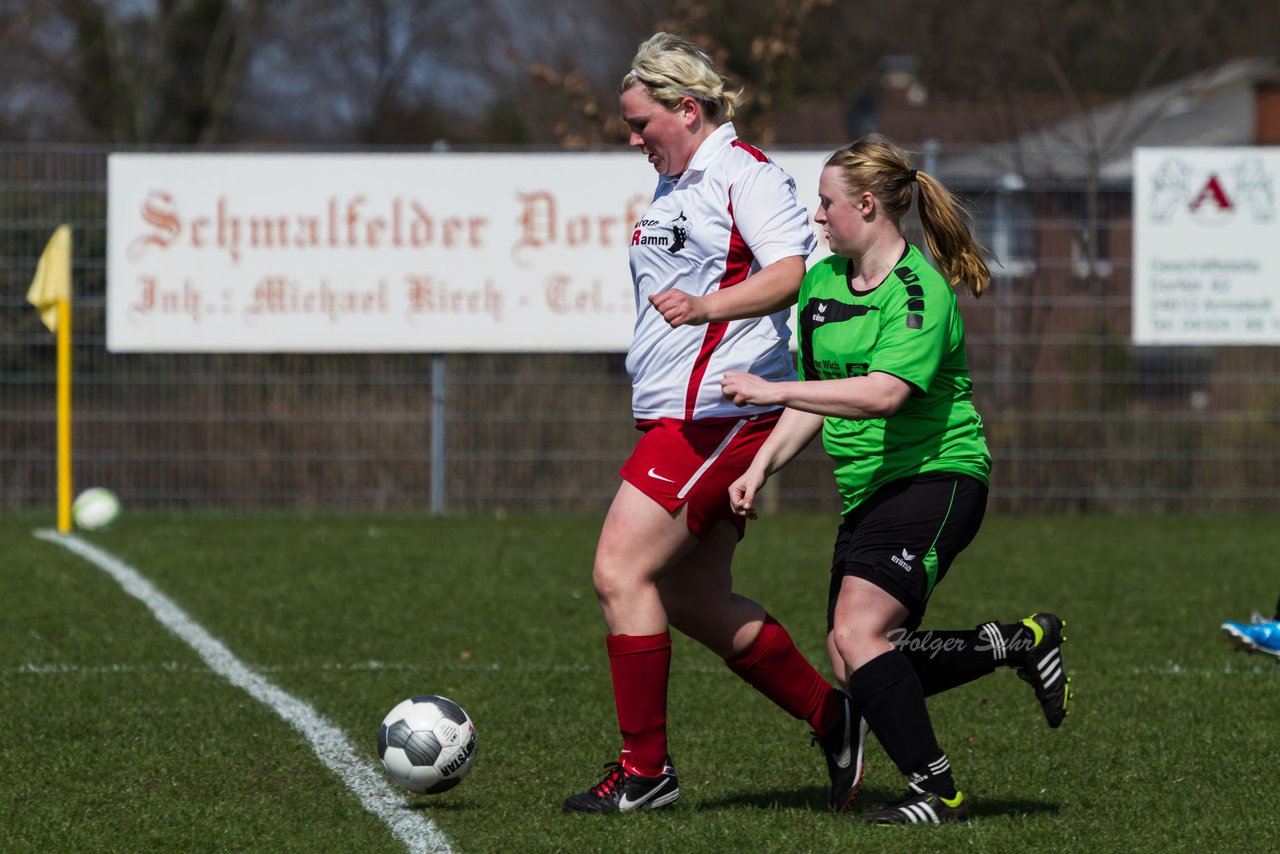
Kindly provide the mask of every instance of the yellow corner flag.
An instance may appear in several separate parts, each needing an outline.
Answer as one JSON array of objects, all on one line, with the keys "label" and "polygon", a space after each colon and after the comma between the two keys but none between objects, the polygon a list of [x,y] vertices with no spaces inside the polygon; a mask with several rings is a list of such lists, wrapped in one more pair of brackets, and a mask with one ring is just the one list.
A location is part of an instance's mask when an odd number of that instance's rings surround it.
[{"label": "yellow corner flag", "polygon": [[39,260],[27,299],[38,310],[45,326],[57,335],[57,477],[58,531],[65,533],[71,530],[71,496],[72,492],[71,463],[71,263],[72,235],[70,225],[61,225],[55,231]]},{"label": "yellow corner flag", "polygon": [[58,327],[58,300],[71,300],[71,228],[65,224],[56,229],[39,260],[33,281],[26,298],[39,311],[42,321],[51,332],[56,332]]}]

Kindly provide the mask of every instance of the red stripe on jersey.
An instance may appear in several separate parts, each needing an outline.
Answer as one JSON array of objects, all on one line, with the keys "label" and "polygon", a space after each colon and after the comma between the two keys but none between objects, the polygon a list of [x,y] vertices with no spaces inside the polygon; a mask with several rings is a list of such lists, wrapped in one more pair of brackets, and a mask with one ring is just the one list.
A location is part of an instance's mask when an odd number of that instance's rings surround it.
[{"label": "red stripe on jersey", "polygon": [[697,396],[711,356],[715,349],[725,336],[728,324],[722,321],[708,323],[702,346],[696,359],[686,392],[685,420],[693,420],[697,400]]},{"label": "red stripe on jersey", "polygon": [[730,144],[734,147],[742,149],[753,156],[757,161],[764,162],[768,161],[768,157],[763,152],[751,145],[744,143],[739,140],[735,140]]},{"label": "red stripe on jersey", "polygon": [[[693,420],[698,393],[707,369],[711,356],[726,334],[728,322],[719,321],[708,323],[704,339],[694,365],[686,391],[685,420]],[[754,255],[742,237],[733,218],[733,205],[730,199],[728,210],[732,223],[729,248],[726,260],[726,269],[717,289],[730,287],[748,278]],[[749,146],[742,146],[753,151]]]}]

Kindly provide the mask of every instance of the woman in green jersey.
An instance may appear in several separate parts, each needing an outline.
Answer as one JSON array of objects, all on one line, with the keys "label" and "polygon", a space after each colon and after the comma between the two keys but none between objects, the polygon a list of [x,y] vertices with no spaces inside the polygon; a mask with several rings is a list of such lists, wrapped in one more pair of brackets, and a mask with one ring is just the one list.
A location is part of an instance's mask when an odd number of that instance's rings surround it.
[{"label": "woman in green jersey", "polygon": [[[833,254],[809,270],[799,293],[800,380],[770,383],[750,373],[726,372],[722,391],[738,405],[784,405],[788,408],[744,475],[729,488],[733,511],[754,518],[754,498],[769,476],[784,466],[820,432],[833,463],[845,514],[835,544],[828,609],[828,648],[835,671],[867,724],[909,782],[905,799],[859,817],[868,822],[901,824],[967,820],[970,812],[936,739],[924,698],[1009,665],[1033,685],[1050,726],[1060,725],[1070,695],[1060,656],[1063,622],[1054,614],[1038,613],[1017,623],[987,622],[972,630],[917,633],[929,598],[955,558],[977,534],[985,511],[990,460],[980,416],[973,404],[962,322],[952,287],[962,284],[979,297],[990,277],[961,205],[939,181],[911,167],[907,153],[883,137],[870,136],[832,154],[821,173],[816,221],[824,230]],[[900,224],[915,198],[926,241],[937,267],[903,237]]]}]

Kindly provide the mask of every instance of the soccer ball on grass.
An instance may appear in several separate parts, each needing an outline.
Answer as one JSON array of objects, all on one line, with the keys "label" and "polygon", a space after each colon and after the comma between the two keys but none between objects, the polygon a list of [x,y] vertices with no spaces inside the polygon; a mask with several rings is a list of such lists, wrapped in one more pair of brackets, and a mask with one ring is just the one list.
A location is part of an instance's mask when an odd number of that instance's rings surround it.
[{"label": "soccer ball on grass", "polygon": [[393,781],[410,792],[428,794],[443,792],[457,785],[469,771],[476,757],[476,734],[472,721],[462,708],[447,698],[425,694],[406,699],[394,707],[385,718],[378,734],[378,752],[386,771]]},{"label": "soccer ball on grass", "polygon": [[116,522],[120,513],[120,502],[114,493],[107,489],[99,487],[93,487],[85,490],[73,500],[71,509],[72,519],[77,527],[84,530],[99,530],[109,527]]}]

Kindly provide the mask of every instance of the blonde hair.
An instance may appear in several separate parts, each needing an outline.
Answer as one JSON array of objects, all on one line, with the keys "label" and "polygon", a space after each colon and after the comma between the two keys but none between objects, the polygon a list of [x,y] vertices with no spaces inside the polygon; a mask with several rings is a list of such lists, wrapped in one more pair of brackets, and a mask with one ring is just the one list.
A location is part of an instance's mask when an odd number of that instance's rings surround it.
[{"label": "blonde hair", "polygon": [[674,110],[686,96],[699,101],[705,114],[711,122],[720,123],[731,120],[743,91],[731,89],[729,81],[720,74],[710,56],[691,42],[674,34],[658,32],[642,43],[632,61],[632,68],[623,78],[619,87],[619,95],[637,85],[643,85],[653,99],[669,110]]},{"label": "blonde hair", "polygon": [[954,286],[964,281],[975,297],[980,297],[990,279],[990,270],[982,256],[983,249],[973,236],[970,225],[971,216],[958,199],[939,181],[926,173],[911,168],[908,153],[883,136],[871,134],[832,154],[824,165],[840,169],[845,189],[851,195],[865,191],[872,192],[894,224],[900,223],[910,210],[914,185],[919,187],[918,211],[928,248],[948,282]]}]

